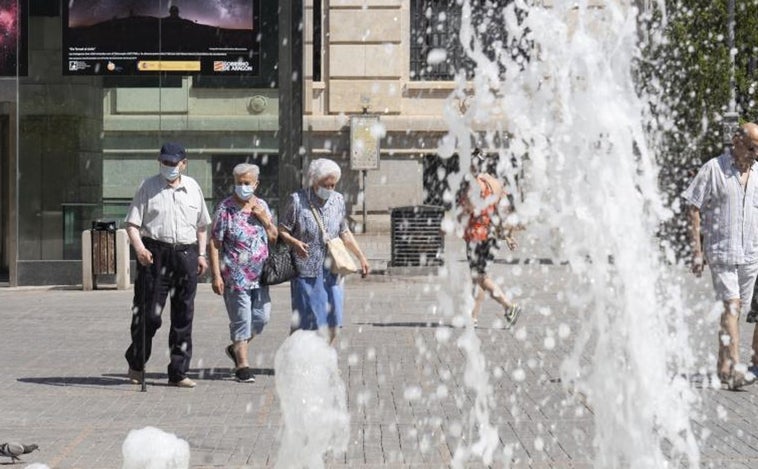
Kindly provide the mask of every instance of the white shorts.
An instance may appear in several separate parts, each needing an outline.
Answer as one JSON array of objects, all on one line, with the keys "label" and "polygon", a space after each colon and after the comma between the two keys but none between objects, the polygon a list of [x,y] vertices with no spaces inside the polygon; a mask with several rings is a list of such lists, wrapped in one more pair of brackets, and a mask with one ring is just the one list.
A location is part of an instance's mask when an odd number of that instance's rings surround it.
[{"label": "white shorts", "polygon": [[746,314],[749,311],[753,294],[755,283],[758,276],[758,263],[751,264],[729,265],[710,265],[710,269],[714,288],[717,300],[725,301],[737,299],[741,299],[741,312]]}]

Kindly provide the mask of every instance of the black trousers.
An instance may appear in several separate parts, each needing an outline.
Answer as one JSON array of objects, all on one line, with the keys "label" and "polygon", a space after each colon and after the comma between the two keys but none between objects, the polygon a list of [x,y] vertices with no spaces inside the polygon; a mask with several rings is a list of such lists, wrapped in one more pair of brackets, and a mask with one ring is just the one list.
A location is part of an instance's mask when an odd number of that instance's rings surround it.
[{"label": "black trousers", "polygon": [[[143,237],[144,246],[153,254],[153,264],[147,266],[137,265],[137,274],[132,312],[131,331],[132,342],[124,355],[131,369],[142,370],[142,357],[144,352],[145,363],[150,359],[152,348],[152,339],[162,323],[162,313],[170,293],[170,325],[169,338],[170,360],[168,367],[168,379],[175,383],[186,377],[192,354],[192,328],[194,312],[194,302],[197,286],[198,252],[196,245],[170,245]],[[145,316],[145,349],[142,348],[142,320]]]}]

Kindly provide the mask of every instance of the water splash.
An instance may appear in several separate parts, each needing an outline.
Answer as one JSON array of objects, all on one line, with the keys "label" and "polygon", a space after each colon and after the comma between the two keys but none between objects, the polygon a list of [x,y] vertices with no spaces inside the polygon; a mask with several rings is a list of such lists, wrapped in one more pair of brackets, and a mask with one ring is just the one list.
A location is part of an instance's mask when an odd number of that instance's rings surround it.
[{"label": "water splash", "polygon": [[277,351],[275,357],[275,380],[283,417],[283,434],[276,464],[277,469],[297,467],[318,468],[324,467],[323,457],[326,452],[345,453],[349,437],[349,415],[347,411],[345,384],[339,375],[336,351],[315,331],[298,330],[287,338]]},{"label": "water splash", "polygon": [[[672,214],[663,204],[657,185],[655,123],[648,118],[648,97],[638,96],[633,77],[633,63],[640,55],[637,4],[629,1],[579,2],[555,1],[550,8],[516,1],[493,13],[502,18],[511,40],[499,54],[486,53],[472,21],[472,3],[462,2],[461,42],[477,66],[472,89],[461,76],[456,91],[451,95],[444,114],[451,130],[439,146],[441,156],[461,155],[461,168],[468,168],[473,144],[499,151],[501,164],[500,173],[512,181],[518,172],[524,171],[524,200],[518,207],[519,216],[527,225],[548,227],[560,243],[562,259],[568,261],[572,274],[565,291],[571,309],[582,315],[584,327],[577,336],[574,353],[562,364],[561,378],[571,392],[585,395],[595,414],[595,463],[597,467],[664,467],[685,459],[690,467],[699,466],[699,452],[690,420],[699,399],[681,373],[693,365],[677,280],[668,272],[655,234],[661,222]],[[458,452],[463,460],[472,453],[488,463],[492,448],[488,408],[492,393],[488,375],[479,365],[485,362],[470,327],[459,339],[475,378],[465,382],[477,395],[473,415],[481,438]],[[471,306],[466,301],[451,297],[452,308],[465,312]],[[528,62],[512,48],[528,48],[534,52]],[[583,366],[582,354],[591,356],[591,364]],[[461,175],[451,178],[451,187],[457,187]],[[460,280],[450,271],[451,285]]]}]

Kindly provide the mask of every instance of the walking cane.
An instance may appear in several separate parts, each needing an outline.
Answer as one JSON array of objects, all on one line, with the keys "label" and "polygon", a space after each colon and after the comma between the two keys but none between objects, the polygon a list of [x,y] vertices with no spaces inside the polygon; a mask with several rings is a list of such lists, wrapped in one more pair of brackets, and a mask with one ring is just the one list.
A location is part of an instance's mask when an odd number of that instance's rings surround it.
[{"label": "walking cane", "polygon": [[[148,305],[146,291],[147,293],[146,285],[147,281],[146,279],[147,275],[140,275],[141,285],[143,294],[141,312],[141,340],[142,344],[141,363],[142,364],[141,371],[141,392],[147,392],[146,381],[146,327],[147,311]],[[142,266],[143,269],[150,268],[149,266]]]}]

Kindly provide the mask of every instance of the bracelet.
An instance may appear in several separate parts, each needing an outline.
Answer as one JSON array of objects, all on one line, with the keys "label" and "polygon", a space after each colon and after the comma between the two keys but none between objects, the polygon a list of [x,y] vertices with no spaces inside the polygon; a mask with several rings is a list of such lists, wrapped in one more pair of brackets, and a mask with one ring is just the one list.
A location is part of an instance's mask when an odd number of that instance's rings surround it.
[{"label": "bracelet", "polygon": [[202,257],[206,258],[208,257],[207,254],[199,254],[198,257]]}]

